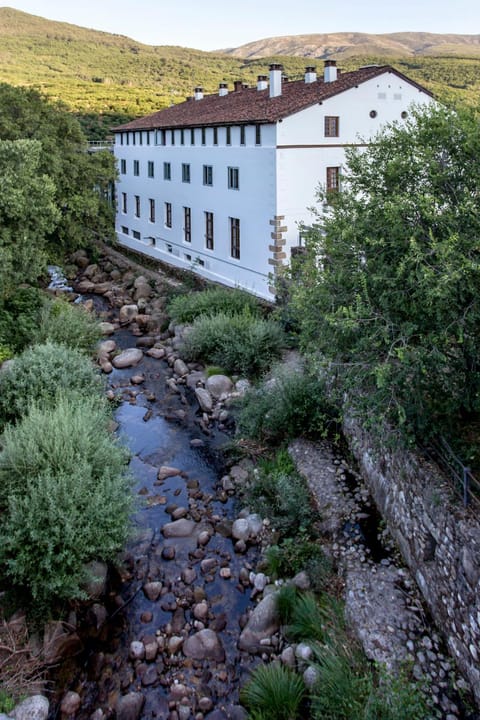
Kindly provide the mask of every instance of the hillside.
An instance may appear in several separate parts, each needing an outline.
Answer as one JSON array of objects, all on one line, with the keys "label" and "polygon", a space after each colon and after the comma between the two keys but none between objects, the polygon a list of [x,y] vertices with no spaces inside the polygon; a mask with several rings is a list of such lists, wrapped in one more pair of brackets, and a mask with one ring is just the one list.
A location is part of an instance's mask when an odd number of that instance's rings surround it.
[{"label": "hillside", "polygon": [[[290,78],[301,77],[306,63],[305,56],[275,56],[276,49],[269,46],[269,57],[257,58],[237,57],[231,54],[211,53],[181,47],[144,45],[124,36],[97,31],[48,20],[4,7],[0,11],[0,81],[16,85],[36,87],[51,99],[60,100],[79,116],[91,139],[102,137],[115,125],[184,100],[198,84],[208,93],[217,91],[219,82],[226,81],[231,85],[236,78],[252,84],[258,75],[267,72],[269,62],[281,62]],[[470,103],[476,102],[480,91],[480,55],[476,58],[466,51],[458,58],[413,56],[396,58],[381,52],[375,53],[369,44],[358,45],[356,55],[332,49],[343,68],[348,69],[371,62],[390,63],[430,89],[441,99]],[[457,39],[465,36],[434,36]],[[413,34],[397,34],[399,39]],[[298,45],[298,38],[289,38],[293,43]],[[337,34],[338,39],[349,34]]]}]

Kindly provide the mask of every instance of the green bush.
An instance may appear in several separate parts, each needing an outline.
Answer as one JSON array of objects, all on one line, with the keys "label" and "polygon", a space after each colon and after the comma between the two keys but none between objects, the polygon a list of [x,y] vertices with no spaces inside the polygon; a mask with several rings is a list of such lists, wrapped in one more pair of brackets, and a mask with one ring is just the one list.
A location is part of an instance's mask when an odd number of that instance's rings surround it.
[{"label": "green bush", "polygon": [[250,389],[240,403],[237,421],[237,434],[248,437],[261,439],[274,443],[300,436],[324,435],[329,431],[336,430],[338,422],[338,411],[327,398],[323,381],[304,372],[281,368],[271,373],[275,379],[263,383],[257,388]]},{"label": "green bush", "polygon": [[26,413],[32,401],[42,404],[54,405],[58,393],[70,391],[89,396],[101,396],[105,384],[89,359],[81,351],[49,342],[43,345],[36,345],[17,356],[11,366],[0,374],[0,430],[6,422],[12,422]]},{"label": "green bush", "polygon": [[76,396],[59,396],[56,406],[46,409],[36,406],[15,426],[7,426],[3,438],[3,449],[0,455],[0,502],[3,512],[0,534],[0,560],[5,574],[14,584],[27,589],[35,601],[47,602],[55,598],[70,598],[82,596],[80,586],[84,579],[83,565],[94,558],[109,559],[122,546],[126,538],[132,499],[126,467],[127,452],[116,443],[108,429],[109,415],[105,407],[99,407],[98,400]]},{"label": "green bush", "polygon": [[284,342],[284,335],[279,325],[272,321],[257,318],[248,312],[238,315],[230,315],[222,313],[210,317],[203,316],[196,319],[184,340],[183,353],[187,360],[202,360],[225,368],[225,372],[249,375],[258,375],[266,371],[274,359],[279,356]]},{"label": "green bush", "polygon": [[289,669],[277,663],[273,663],[269,665],[259,665],[253,672],[250,680],[242,689],[240,693],[241,702],[251,711],[249,717],[258,720],[293,720],[300,717],[300,708],[305,695],[305,687],[302,678]]},{"label": "green bush", "polygon": [[0,344],[4,345],[14,353],[20,352],[31,342],[38,329],[43,302],[43,297],[38,289],[27,287],[20,287],[13,294],[6,298],[0,297]]},{"label": "green bush", "polygon": [[101,336],[98,324],[94,316],[85,310],[82,306],[73,304],[60,299],[56,299],[46,303],[42,310],[39,328],[35,335],[35,343],[53,342],[66,345],[83,351],[87,353],[92,353],[96,344]]},{"label": "green bush", "polygon": [[277,544],[269,547],[266,552],[267,571],[268,575],[274,578],[283,578],[292,577],[299,572],[306,571],[311,581],[312,589],[318,592],[322,590],[328,585],[332,570],[332,563],[324,554],[322,549],[318,542],[314,541],[306,529],[301,529],[299,533],[292,537],[286,537]]},{"label": "green bush", "polygon": [[210,316],[221,313],[229,315],[241,314],[247,311],[253,316],[260,316],[260,303],[251,295],[238,289],[234,290],[223,288],[213,288],[200,292],[178,295],[168,304],[167,311],[174,321],[178,323],[191,323],[198,317],[204,315]]}]

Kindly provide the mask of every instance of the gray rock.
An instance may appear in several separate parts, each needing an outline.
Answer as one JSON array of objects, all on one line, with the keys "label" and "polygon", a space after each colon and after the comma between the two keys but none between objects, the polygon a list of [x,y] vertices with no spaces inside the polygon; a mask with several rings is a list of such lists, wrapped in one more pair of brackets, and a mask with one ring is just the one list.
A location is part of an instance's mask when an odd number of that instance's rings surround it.
[{"label": "gray rock", "polygon": [[138,720],[141,714],[145,699],[144,694],[132,692],[119,698],[116,704],[116,720]]},{"label": "gray rock", "polygon": [[313,654],[312,648],[308,644],[304,643],[300,643],[296,646],[295,653],[296,657],[300,660],[307,662],[312,658]]},{"label": "gray rock", "polygon": [[132,641],[130,644],[129,655],[132,660],[142,660],[145,656],[145,647],[142,641]]},{"label": "gray rock", "polygon": [[120,324],[125,325],[123,324],[128,324],[133,321],[136,317],[138,313],[138,306],[135,304],[131,304],[129,305],[125,305],[120,308],[119,315],[119,320]]},{"label": "gray rock", "polygon": [[158,599],[161,593],[162,587],[162,582],[158,581],[153,581],[145,584],[143,588],[144,593],[146,597],[150,600],[154,602]]},{"label": "gray rock", "polygon": [[190,657],[195,660],[212,659],[218,662],[223,662],[225,659],[225,652],[221,642],[217,634],[212,629],[203,629],[186,639],[183,645],[183,652],[185,656]]},{"label": "gray rock", "polygon": [[162,529],[162,533],[166,538],[185,537],[191,536],[195,528],[196,524],[194,521],[185,518],[181,518],[181,519],[165,524]]},{"label": "gray rock", "polygon": [[301,590],[306,590],[310,589],[311,585],[310,579],[306,571],[302,571],[296,574],[291,582],[296,587]]},{"label": "gray rock", "polygon": [[282,663],[288,667],[294,669],[296,664],[294,647],[290,646],[287,646],[282,652],[280,658]]},{"label": "gray rock", "polygon": [[115,331],[115,327],[112,323],[106,322],[101,322],[97,325],[99,326],[100,333],[104,336],[112,335]]},{"label": "gray rock", "polygon": [[305,685],[308,689],[312,689],[318,682],[319,678],[319,674],[315,667],[310,666],[303,672],[303,678]]},{"label": "gray rock", "polygon": [[233,384],[229,377],[221,374],[217,374],[209,377],[206,381],[205,386],[206,388],[212,396],[214,398],[218,400],[221,396],[232,392]]},{"label": "gray rock", "polygon": [[212,411],[213,406],[213,402],[212,397],[206,389],[202,388],[196,388],[195,393],[196,397],[202,411],[208,413]]},{"label": "gray rock", "polygon": [[249,527],[250,537],[257,537],[261,532],[263,528],[263,521],[259,514],[254,513],[248,515],[246,519]]},{"label": "gray rock", "polygon": [[235,390],[240,396],[244,396],[249,389],[250,389],[251,385],[250,381],[247,379],[240,379],[236,382],[235,386]]},{"label": "gray rock", "polygon": [[263,573],[258,573],[254,576],[253,581],[253,585],[255,589],[259,592],[263,592],[269,580],[269,578]]},{"label": "gray rock", "polygon": [[79,709],[81,705],[81,699],[80,695],[76,692],[72,691],[68,691],[62,699],[60,708],[62,715],[66,715],[68,716],[75,715]]},{"label": "gray rock", "polygon": [[138,348],[128,348],[123,351],[118,355],[113,358],[112,363],[115,368],[120,369],[138,365],[143,358],[143,351]]},{"label": "gray rock", "polygon": [[35,695],[30,697],[29,697],[16,706],[9,716],[13,717],[16,720],[47,720],[49,709],[49,702],[46,697],[39,695]]},{"label": "gray rock", "polygon": [[174,371],[179,377],[183,377],[189,373],[189,369],[185,362],[180,358],[177,358],[174,363],[173,367]]},{"label": "gray rock", "polygon": [[250,529],[249,524],[246,518],[239,518],[233,522],[232,529],[232,537],[237,540],[241,540],[246,541],[250,536]]},{"label": "gray rock", "polygon": [[155,359],[161,359],[165,357],[166,353],[165,349],[163,348],[159,348],[153,347],[146,352],[146,355]]},{"label": "gray rock", "polygon": [[181,475],[181,470],[177,468],[168,466],[162,466],[158,469],[157,479],[161,481],[166,479],[170,477]]},{"label": "gray rock", "polygon": [[255,653],[261,649],[261,641],[272,636],[279,629],[279,618],[276,599],[276,593],[271,593],[262,599],[260,603],[256,606],[239,638],[239,648],[251,653]]},{"label": "gray rock", "polygon": [[100,342],[97,349],[97,353],[99,356],[104,354],[108,355],[112,353],[116,350],[117,346],[116,342],[113,340],[107,340]]}]

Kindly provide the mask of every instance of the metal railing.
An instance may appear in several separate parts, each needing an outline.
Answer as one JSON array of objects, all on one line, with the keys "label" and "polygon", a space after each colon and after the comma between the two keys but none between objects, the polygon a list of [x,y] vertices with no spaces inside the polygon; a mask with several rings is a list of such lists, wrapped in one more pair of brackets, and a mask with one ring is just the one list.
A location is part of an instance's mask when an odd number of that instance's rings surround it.
[{"label": "metal railing", "polygon": [[439,437],[435,441],[431,441],[427,449],[427,453],[436,461],[453,482],[456,493],[462,497],[464,507],[473,506],[480,510],[480,482],[472,473],[470,467],[466,466],[443,437]]},{"label": "metal railing", "polygon": [[114,145],[114,141],[112,140],[90,140],[92,141],[88,141],[89,148],[90,147],[110,147]]}]

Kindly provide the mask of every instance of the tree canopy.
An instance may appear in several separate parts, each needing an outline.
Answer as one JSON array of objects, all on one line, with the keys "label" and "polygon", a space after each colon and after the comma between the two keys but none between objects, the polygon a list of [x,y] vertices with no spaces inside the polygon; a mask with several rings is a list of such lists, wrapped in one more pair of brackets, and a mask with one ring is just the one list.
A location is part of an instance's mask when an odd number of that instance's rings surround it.
[{"label": "tree canopy", "polygon": [[353,404],[366,406],[373,423],[382,416],[421,438],[450,427],[464,414],[480,411],[480,377],[478,361],[480,346],[480,212],[480,139],[478,111],[467,110],[452,111],[439,106],[413,110],[405,124],[387,126],[364,151],[347,150],[347,163],[340,193],[333,195],[321,188],[318,195],[321,206],[314,210],[314,223],[306,231],[308,256],[301,265],[292,291],[304,345],[336,368]]}]

